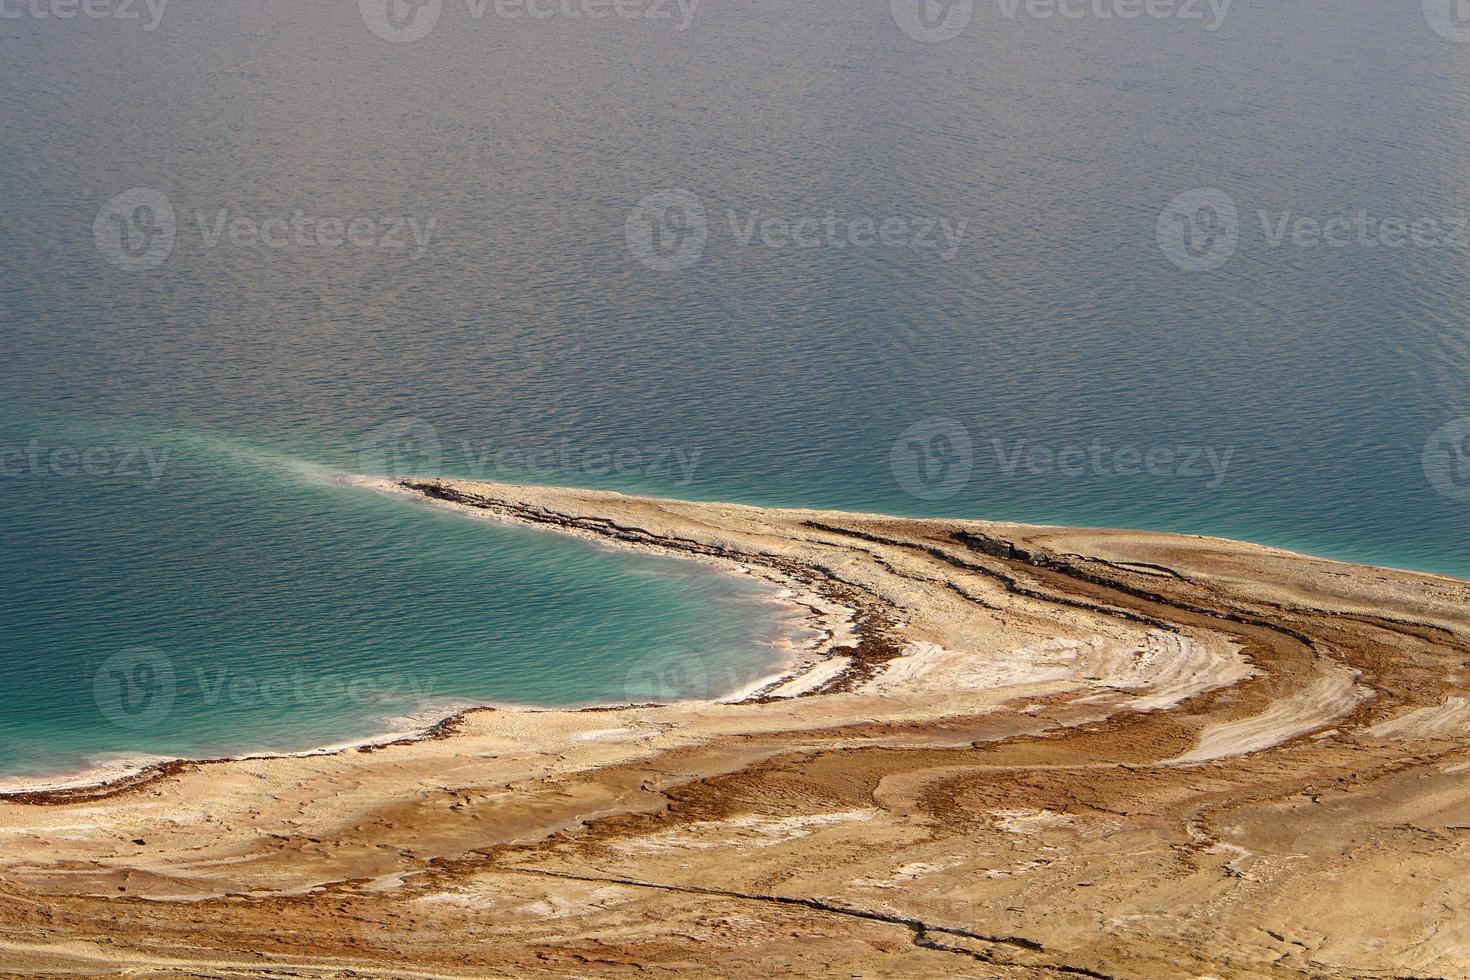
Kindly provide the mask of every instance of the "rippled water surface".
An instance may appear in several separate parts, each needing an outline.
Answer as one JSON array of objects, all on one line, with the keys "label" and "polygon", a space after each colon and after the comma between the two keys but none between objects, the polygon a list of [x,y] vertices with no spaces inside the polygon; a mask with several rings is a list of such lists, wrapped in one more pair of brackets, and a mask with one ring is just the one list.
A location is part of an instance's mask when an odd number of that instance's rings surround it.
[{"label": "rippled water surface", "polygon": [[[928,44],[899,29],[888,4],[707,1],[657,17],[507,17],[449,0],[428,36],[401,44],[375,36],[358,4],[208,0],[166,7],[160,19],[0,19],[0,367],[0,686],[0,773],[53,771],[113,753],[198,754],[258,747],[297,748],[379,730],[395,715],[468,699],[567,704],[729,685],[710,661],[752,676],[773,663],[774,610],[759,589],[722,576],[421,509],[333,484],[332,472],[365,470],[510,477],[702,498],[1219,533],[1350,559],[1470,575],[1467,328],[1470,47],[1435,33],[1416,3],[1235,0],[1216,30],[1187,20],[1038,19],[981,1],[958,37]],[[117,251],[107,202],[134,188],[173,210],[177,229],[166,256]],[[1235,212],[1185,210],[1196,227],[1180,260],[1169,202],[1205,189]]]}]

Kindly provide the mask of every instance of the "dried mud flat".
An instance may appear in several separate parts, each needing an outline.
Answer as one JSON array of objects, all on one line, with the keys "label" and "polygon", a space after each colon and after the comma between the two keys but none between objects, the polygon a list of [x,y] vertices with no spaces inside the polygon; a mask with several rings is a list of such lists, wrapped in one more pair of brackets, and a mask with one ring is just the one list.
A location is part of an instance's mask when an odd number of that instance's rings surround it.
[{"label": "dried mud flat", "polygon": [[1470,976],[1470,684],[1470,586],[1451,579],[1339,564],[1218,539],[666,501],[586,491],[456,481],[382,486],[439,506],[743,568],[788,586],[831,640],[788,677],[762,685],[737,704],[701,701],[590,711],[472,710],[419,739],[325,755],[168,764],[113,785],[0,799],[0,974],[271,977],[658,976]]}]

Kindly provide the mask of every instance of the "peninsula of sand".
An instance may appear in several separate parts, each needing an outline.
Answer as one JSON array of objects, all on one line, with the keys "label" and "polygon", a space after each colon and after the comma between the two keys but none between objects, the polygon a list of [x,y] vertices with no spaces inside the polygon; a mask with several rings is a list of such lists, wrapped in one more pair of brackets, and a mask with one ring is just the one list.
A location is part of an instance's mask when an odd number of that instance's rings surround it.
[{"label": "peninsula of sand", "polygon": [[319,754],[163,764],[106,785],[0,798],[0,973],[22,975],[353,977],[620,976],[1118,977],[1469,976],[1470,972],[1470,585],[1442,577],[1347,565],[1221,539],[684,502],[593,491],[457,481],[361,481],[430,505],[726,566],[780,584],[823,640],[795,655],[789,671],[731,694],[592,710],[473,709],[410,739]]}]

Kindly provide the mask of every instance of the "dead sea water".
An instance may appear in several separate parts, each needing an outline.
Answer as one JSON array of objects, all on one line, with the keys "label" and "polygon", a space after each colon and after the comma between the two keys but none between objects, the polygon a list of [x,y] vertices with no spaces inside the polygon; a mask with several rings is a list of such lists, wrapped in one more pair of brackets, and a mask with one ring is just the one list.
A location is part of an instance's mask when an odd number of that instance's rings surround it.
[{"label": "dead sea water", "polygon": [[1470,98],[1470,45],[1412,4],[1238,1],[1186,17],[1038,16],[1028,4],[631,4],[594,18],[579,5],[388,4],[241,2],[134,6],[140,17],[53,17],[45,3],[0,20],[0,242],[0,773],[51,773],[114,754],[193,755],[340,742],[426,708],[485,699],[560,704],[701,693],[770,667],[779,619],[760,588],[725,575],[420,509],[334,485],[333,472],[424,473],[576,484],[712,500],[1151,528],[1233,536],[1350,559],[1469,574],[1470,455],[1464,171]]}]

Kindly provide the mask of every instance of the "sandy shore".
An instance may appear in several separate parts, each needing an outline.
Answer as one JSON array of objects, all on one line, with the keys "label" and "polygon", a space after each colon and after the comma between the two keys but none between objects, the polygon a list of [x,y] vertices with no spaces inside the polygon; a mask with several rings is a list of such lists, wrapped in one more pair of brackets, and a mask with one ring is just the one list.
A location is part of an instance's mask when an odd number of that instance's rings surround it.
[{"label": "sandy shore", "polygon": [[1220,539],[653,500],[603,492],[462,482],[374,486],[433,505],[737,569],[785,588],[819,640],[794,654],[790,670],[749,685],[736,697],[586,711],[475,709],[393,744],[205,763],[166,763],[106,785],[10,796],[0,806],[0,973],[153,976],[596,976],[685,971],[706,975],[1099,976],[1470,975],[1463,875],[1470,821],[1470,586],[1451,579],[1335,563]]}]

